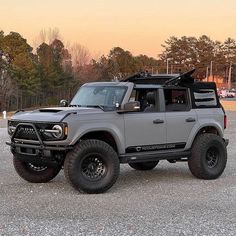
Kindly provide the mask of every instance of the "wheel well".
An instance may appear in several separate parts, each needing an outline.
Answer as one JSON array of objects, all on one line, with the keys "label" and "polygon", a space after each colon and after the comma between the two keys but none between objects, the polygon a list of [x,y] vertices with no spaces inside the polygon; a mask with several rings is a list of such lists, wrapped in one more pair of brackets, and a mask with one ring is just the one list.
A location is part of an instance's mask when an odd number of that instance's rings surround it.
[{"label": "wheel well", "polygon": [[194,138],[193,143],[192,141],[192,146],[194,142],[198,136],[202,134],[207,133],[215,134],[219,136],[220,135],[217,129],[218,128],[216,128],[213,126],[206,126],[202,128],[198,131],[198,132]]},{"label": "wheel well", "polygon": [[93,131],[95,132],[90,132],[84,135],[80,138],[80,140],[95,139],[103,141],[110,145],[117,153],[118,151],[117,146],[114,138],[109,132],[105,131]]},{"label": "wheel well", "polygon": [[212,126],[207,126],[202,128],[201,128],[198,133],[199,134],[207,133],[211,133],[214,134],[219,135],[219,133],[217,129],[218,128],[216,128]]}]

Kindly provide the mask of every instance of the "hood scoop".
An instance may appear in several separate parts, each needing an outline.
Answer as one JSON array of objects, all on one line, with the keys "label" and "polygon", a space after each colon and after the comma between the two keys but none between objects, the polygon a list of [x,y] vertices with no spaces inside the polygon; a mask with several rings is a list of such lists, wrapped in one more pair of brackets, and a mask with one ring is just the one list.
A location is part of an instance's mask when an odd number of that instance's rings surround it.
[{"label": "hood scoop", "polygon": [[51,108],[47,109],[48,108],[44,109],[39,109],[39,112],[48,113],[55,113],[63,111],[60,109],[49,109]]}]

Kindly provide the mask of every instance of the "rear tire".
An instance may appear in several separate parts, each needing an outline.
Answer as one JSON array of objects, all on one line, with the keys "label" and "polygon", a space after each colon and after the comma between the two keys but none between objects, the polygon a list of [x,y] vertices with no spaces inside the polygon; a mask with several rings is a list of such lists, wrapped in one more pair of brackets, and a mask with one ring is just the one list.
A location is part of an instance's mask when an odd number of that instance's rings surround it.
[{"label": "rear tire", "polygon": [[150,170],[155,168],[159,161],[153,161],[151,162],[143,162],[133,163],[129,163],[129,166],[136,170]]},{"label": "rear tire", "polygon": [[64,171],[66,178],[73,187],[81,192],[90,193],[101,193],[106,191],[113,186],[117,179],[119,175],[120,167],[119,159],[117,154],[111,146],[104,142],[99,140],[91,140],[82,141],[76,145],[72,151],[67,154],[64,164]]},{"label": "rear tire", "polygon": [[44,183],[48,182],[54,178],[60,172],[61,168],[59,165],[55,167],[43,166],[39,166],[26,162],[24,162],[14,157],[13,160],[14,167],[19,176],[25,180],[29,182],[36,183]]},{"label": "rear tire", "polygon": [[219,177],[223,172],[225,168],[227,161],[227,151],[226,146],[222,138],[214,134],[206,133],[198,136],[194,142],[192,148],[192,155],[188,161],[188,165],[191,172],[195,177],[202,179],[215,179]]}]

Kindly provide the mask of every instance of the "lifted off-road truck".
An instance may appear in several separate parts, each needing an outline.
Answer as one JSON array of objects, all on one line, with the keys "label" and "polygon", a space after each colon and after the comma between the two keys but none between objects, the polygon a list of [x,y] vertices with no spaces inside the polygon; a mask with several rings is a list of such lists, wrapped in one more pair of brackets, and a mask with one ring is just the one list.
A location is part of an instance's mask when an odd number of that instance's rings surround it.
[{"label": "lifted off-road truck", "polygon": [[116,181],[118,177],[121,163],[127,163],[136,170],[150,170],[156,167],[160,160],[167,160],[172,163],[179,161],[187,161],[191,173],[198,178],[205,179],[216,179],[221,175],[225,168],[227,160],[227,152],[226,148],[228,141],[223,136],[227,121],[226,115],[219,101],[215,83],[209,82],[196,82],[191,75],[193,71],[180,75],[159,75],[137,74],[120,82],[104,82],[88,83],[83,85],[69,104],[65,100],[61,102],[65,107],[45,108],[29,112],[19,111],[8,121],[8,130],[11,141],[7,143],[11,148],[15,170],[25,180],[36,183],[47,182],[54,178],[63,167],[66,178],[75,189],[88,193],[100,193],[109,189]]}]

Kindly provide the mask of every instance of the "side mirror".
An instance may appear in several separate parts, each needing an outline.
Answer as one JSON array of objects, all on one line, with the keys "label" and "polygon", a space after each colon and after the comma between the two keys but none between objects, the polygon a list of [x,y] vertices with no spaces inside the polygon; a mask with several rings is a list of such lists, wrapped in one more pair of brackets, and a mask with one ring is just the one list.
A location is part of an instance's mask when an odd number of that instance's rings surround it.
[{"label": "side mirror", "polygon": [[131,101],[133,102],[128,102],[125,104],[124,105],[124,112],[126,112],[139,111],[140,109],[140,102],[138,101]]},{"label": "side mirror", "polygon": [[69,104],[67,100],[61,100],[60,103],[60,107],[68,107]]}]

